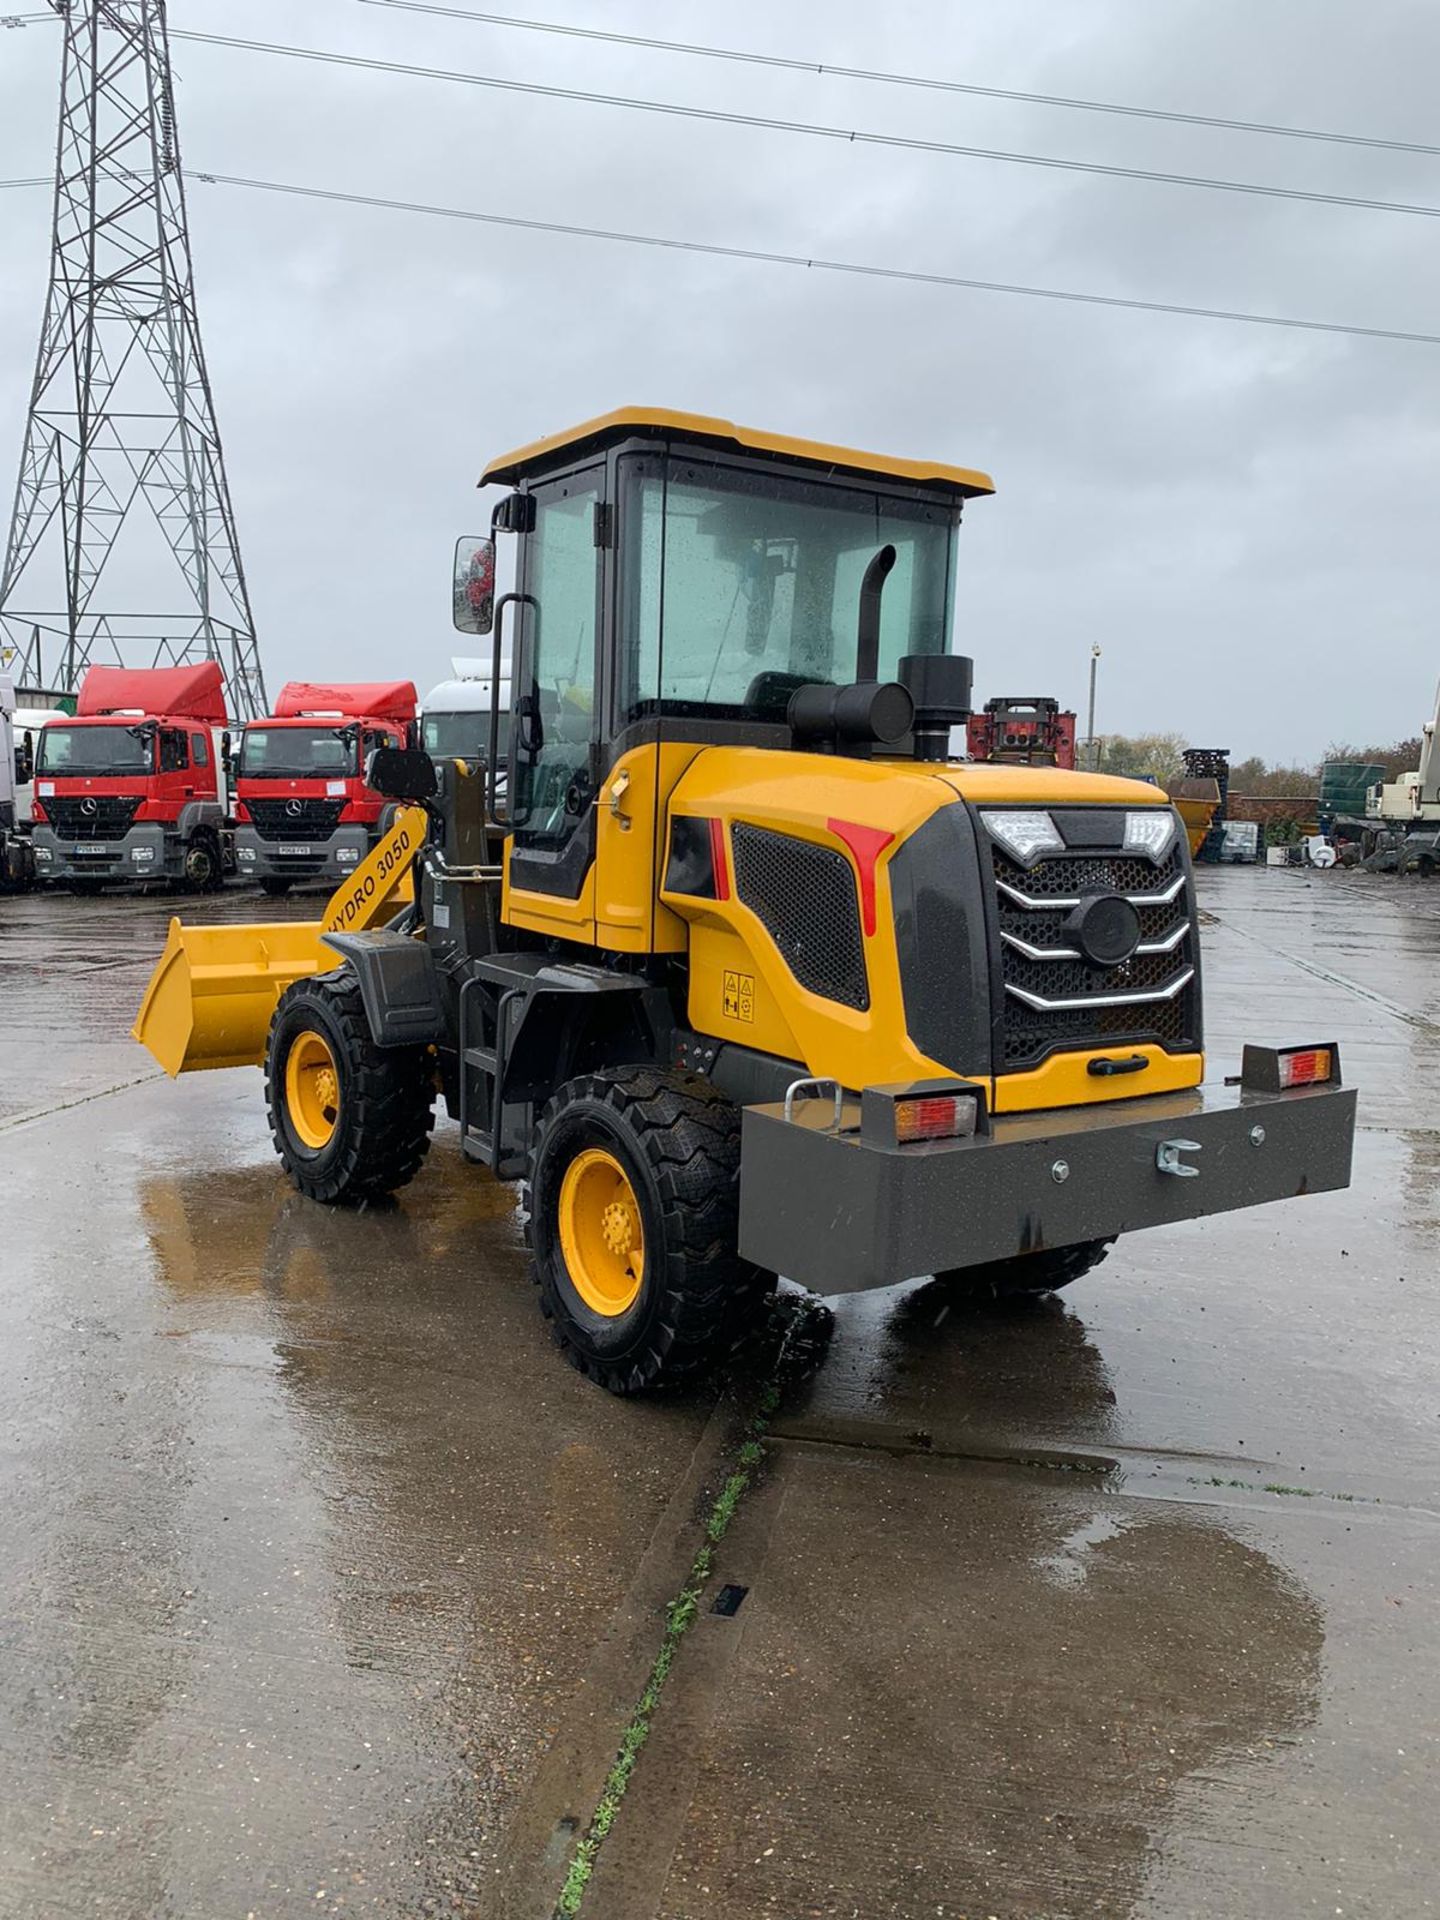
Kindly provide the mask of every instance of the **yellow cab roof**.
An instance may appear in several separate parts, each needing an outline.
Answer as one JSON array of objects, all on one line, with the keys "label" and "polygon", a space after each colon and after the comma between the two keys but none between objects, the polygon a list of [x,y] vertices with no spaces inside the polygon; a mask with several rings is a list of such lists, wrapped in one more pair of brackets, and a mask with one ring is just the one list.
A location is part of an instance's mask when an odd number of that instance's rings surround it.
[{"label": "yellow cab roof", "polygon": [[932,461],[883,455],[742,427],[724,419],[659,408],[623,407],[543,438],[489,462],[479,484],[498,482],[512,484],[558,463],[557,456],[575,454],[637,436],[697,440],[831,471],[883,476],[967,497],[994,493],[994,482],[985,473]]}]

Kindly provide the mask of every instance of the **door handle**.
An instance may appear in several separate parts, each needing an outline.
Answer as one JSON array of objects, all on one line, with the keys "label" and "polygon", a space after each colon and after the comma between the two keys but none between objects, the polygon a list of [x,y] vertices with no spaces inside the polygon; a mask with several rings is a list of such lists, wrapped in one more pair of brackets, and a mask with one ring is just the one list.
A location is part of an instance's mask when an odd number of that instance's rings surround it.
[{"label": "door handle", "polygon": [[622,831],[629,831],[633,823],[622,811],[622,803],[631,783],[630,770],[622,768],[611,782],[608,795],[603,796],[612,816]]}]

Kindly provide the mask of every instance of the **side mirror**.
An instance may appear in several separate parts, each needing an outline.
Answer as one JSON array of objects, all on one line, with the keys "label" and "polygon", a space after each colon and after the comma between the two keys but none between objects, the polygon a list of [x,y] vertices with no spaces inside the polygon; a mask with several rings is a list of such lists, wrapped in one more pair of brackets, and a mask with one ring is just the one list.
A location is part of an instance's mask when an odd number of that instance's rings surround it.
[{"label": "side mirror", "polygon": [[18,787],[29,784],[33,777],[33,749],[31,736],[27,733],[15,751],[15,782]]},{"label": "side mirror", "polygon": [[453,588],[453,624],[462,633],[482,636],[490,633],[493,625],[495,590],[495,546],[493,540],[467,536],[456,541]]},{"label": "side mirror", "polygon": [[366,759],[364,776],[366,785],[387,799],[416,803],[432,799],[438,791],[436,768],[429,755],[418,749],[390,747],[380,747],[372,750]]}]

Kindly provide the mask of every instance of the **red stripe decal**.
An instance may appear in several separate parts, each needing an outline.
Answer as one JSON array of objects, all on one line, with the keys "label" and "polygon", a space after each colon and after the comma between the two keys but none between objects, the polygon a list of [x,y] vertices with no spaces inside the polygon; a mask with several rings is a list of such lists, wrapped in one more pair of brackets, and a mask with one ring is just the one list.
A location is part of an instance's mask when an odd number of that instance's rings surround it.
[{"label": "red stripe decal", "polygon": [[827,828],[845,843],[855,860],[859,877],[863,929],[867,938],[873,936],[876,930],[876,903],[875,880],[877,862],[881,853],[895,838],[894,833],[860,824],[832,818],[827,821]]},{"label": "red stripe decal", "polygon": [[727,901],[730,897],[730,884],[727,860],[725,826],[723,820],[712,817],[709,822],[710,840],[716,900]]}]

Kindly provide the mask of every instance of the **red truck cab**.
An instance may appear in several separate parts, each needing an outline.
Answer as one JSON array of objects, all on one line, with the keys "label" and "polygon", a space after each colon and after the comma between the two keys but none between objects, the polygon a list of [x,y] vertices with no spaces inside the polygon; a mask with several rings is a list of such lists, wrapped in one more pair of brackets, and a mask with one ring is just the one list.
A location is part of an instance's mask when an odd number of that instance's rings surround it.
[{"label": "red truck cab", "polygon": [[86,672],[73,717],[49,722],[37,735],[32,832],[37,879],[89,892],[110,881],[166,879],[201,891],[219,887],[230,860],[226,759],[229,747],[221,668],[213,662],[144,670],[97,666]]},{"label": "red truck cab", "polygon": [[377,747],[407,745],[417,714],[417,693],[413,682],[385,683],[288,683],[282,690],[271,716],[247,723],[242,734],[236,778],[236,855],[239,872],[271,894],[281,894],[300,881],[335,885],[361,862],[380,836],[386,801],[364,783],[367,754]]}]

